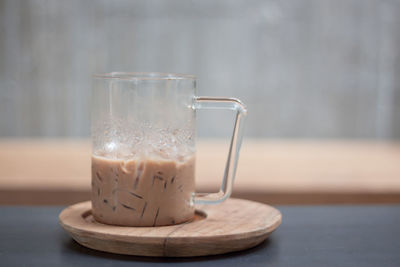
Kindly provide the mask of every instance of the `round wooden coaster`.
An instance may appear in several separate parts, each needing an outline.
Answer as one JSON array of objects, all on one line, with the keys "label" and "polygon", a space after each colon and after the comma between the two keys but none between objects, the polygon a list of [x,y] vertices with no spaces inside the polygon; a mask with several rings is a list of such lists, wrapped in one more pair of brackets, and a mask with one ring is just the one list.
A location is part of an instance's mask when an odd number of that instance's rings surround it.
[{"label": "round wooden coaster", "polygon": [[91,215],[91,203],[87,201],[70,206],[62,211],[59,216],[60,225],[81,245],[97,250],[120,254],[143,256],[156,256],[179,257],[213,255],[246,249],[257,245],[266,239],[281,223],[281,213],[276,209],[268,205],[246,200],[231,198],[220,204],[216,205],[202,205],[197,207],[196,216],[192,221],[177,225],[156,227],[128,227],[107,225],[96,222]]}]

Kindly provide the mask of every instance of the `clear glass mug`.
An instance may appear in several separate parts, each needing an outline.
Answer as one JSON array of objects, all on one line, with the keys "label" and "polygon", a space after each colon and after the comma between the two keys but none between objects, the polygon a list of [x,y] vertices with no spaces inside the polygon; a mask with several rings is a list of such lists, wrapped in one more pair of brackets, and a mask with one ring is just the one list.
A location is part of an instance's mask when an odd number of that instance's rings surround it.
[{"label": "clear glass mug", "polygon": [[[196,77],[189,75],[154,73],[130,73],[114,72],[109,74],[95,75],[92,96],[92,196],[91,194],[93,216],[98,221],[107,224],[129,226],[157,226],[181,223],[189,220],[194,216],[195,204],[215,204],[223,201],[231,195],[243,134],[243,120],[247,112],[242,102],[234,98],[200,97],[196,96]],[[228,109],[236,112],[234,128],[221,188],[218,193],[200,194],[195,193],[195,150],[196,114],[197,109]]]}]

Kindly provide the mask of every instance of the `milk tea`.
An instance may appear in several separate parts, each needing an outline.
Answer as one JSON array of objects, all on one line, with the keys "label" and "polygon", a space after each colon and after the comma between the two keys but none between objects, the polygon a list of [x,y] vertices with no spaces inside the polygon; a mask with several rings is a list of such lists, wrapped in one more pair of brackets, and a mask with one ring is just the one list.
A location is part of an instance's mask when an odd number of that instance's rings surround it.
[{"label": "milk tea", "polygon": [[194,156],[174,160],[155,157],[146,157],[127,159],[114,159],[98,156],[92,156],[92,210],[95,220],[102,223],[125,226],[157,226],[177,224],[190,220],[194,214],[193,198],[195,190],[195,160]]}]

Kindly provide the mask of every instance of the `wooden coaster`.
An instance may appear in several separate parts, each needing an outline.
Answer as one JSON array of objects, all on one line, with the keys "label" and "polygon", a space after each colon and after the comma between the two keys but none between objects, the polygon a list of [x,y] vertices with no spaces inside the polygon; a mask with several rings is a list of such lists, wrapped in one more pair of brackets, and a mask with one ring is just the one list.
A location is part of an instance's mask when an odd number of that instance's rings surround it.
[{"label": "wooden coaster", "polygon": [[242,250],[256,246],[267,238],[281,223],[281,213],[273,207],[263,204],[246,200],[231,198],[220,204],[216,205],[203,205],[196,207],[196,215],[192,221],[177,225],[156,227],[128,227],[107,225],[96,222],[91,215],[91,205],[89,201],[76,204],[64,209],[59,216],[60,225],[81,245],[97,250],[120,254],[143,256],[156,256],[179,257],[213,255]]}]

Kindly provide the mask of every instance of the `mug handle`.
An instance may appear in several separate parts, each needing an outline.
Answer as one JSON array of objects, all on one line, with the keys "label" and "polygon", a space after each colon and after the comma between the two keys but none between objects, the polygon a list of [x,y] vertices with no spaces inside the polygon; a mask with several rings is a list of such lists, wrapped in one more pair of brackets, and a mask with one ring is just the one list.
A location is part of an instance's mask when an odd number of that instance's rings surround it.
[{"label": "mug handle", "polygon": [[215,204],[220,203],[225,200],[231,195],[238,162],[239,154],[242,142],[244,125],[244,119],[247,114],[246,106],[238,99],[234,98],[212,97],[195,97],[193,108],[196,109],[219,109],[232,110],[236,111],[236,115],[234,127],[224,174],[222,184],[218,193],[196,193],[194,197],[194,204]]}]

